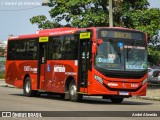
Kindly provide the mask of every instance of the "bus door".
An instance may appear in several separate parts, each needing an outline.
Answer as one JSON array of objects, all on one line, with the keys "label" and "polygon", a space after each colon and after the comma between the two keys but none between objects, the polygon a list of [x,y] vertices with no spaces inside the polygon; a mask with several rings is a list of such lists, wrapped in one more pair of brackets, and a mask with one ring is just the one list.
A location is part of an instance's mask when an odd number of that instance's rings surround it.
[{"label": "bus door", "polygon": [[81,88],[81,92],[87,92],[88,76],[88,71],[90,63],[90,53],[91,55],[90,50],[90,32],[86,32],[88,33],[80,33],[79,45],[79,49],[78,54],[79,52],[78,59],[78,90],[79,92]]},{"label": "bus door", "polygon": [[37,89],[44,90],[45,76],[45,70],[46,72],[45,68],[46,70],[47,56],[47,47],[48,37],[41,37],[39,38],[38,53],[38,68],[37,79],[38,77],[37,84]]}]

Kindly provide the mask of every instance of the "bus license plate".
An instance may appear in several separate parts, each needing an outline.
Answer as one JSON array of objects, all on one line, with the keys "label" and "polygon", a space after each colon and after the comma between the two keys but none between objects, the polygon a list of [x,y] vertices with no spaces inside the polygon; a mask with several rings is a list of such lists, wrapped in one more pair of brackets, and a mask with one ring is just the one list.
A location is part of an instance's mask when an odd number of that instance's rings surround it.
[{"label": "bus license plate", "polygon": [[128,94],[130,93],[121,91],[120,93],[119,91],[119,95],[130,95]]}]

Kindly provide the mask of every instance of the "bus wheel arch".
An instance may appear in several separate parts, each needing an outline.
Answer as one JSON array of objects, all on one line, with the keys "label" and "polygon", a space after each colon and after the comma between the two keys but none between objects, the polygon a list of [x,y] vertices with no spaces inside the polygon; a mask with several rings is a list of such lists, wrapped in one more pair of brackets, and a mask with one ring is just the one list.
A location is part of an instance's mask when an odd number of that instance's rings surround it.
[{"label": "bus wheel arch", "polygon": [[23,82],[23,86],[24,88],[26,78],[31,76],[28,75],[30,74],[26,74],[24,77]]},{"label": "bus wheel arch", "polygon": [[66,81],[65,88],[65,92],[67,92],[67,98],[71,100],[69,101],[76,102],[81,101],[83,96],[82,94],[78,94],[77,91],[77,87],[75,79],[71,76],[69,76]]},{"label": "bus wheel arch", "polygon": [[23,85],[23,93],[25,96],[30,97],[36,96],[37,92],[37,91],[32,90],[32,84],[31,79],[29,75],[25,75]]},{"label": "bus wheel arch", "polygon": [[69,91],[69,87],[72,81],[76,82],[75,81],[74,78],[71,76],[70,76],[66,79],[65,86],[65,92],[68,92]]}]

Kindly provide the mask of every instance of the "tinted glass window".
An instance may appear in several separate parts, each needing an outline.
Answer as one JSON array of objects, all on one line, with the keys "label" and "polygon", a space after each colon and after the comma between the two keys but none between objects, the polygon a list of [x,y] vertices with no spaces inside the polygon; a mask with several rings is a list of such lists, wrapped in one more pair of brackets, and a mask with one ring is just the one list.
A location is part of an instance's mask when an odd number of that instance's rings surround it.
[{"label": "tinted glass window", "polygon": [[56,60],[62,57],[60,56],[59,51],[59,40],[60,42],[59,37],[51,37],[49,41],[49,45],[48,49],[49,47],[48,54],[48,59],[52,59],[51,60],[53,59]]},{"label": "tinted glass window", "polygon": [[103,43],[99,45],[97,50],[97,54],[95,58],[95,63],[96,67],[101,68],[107,70],[118,70],[125,71],[123,70],[130,71],[143,71],[147,69],[147,47],[146,49],[145,45],[137,44],[133,44],[121,42],[115,41],[108,41],[104,39]]},{"label": "tinted glass window", "polygon": [[27,44],[26,55],[26,59],[30,59],[28,60],[32,59],[30,60],[36,60],[37,58],[37,41],[35,40],[29,40],[28,42],[27,40]]},{"label": "tinted glass window", "polygon": [[10,60],[14,60],[15,58],[15,52],[16,54],[15,47],[15,41],[9,41],[8,43],[8,47],[7,54],[8,52],[7,59]]},{"label": "tinted glass window", "polygon": [[37,41],[36,39],[32,39],[30,40],[19,40],[9,41],[8,44],[8,55],[7,59],[10,60],[33,60],[37,59]]},{"label": "tinted glass window", "polygon": [[73,36],[75,35],[67,35],[67,36],[51,37],[49,41],[48,59],[59,60],[76,60],[78,57],[78,46],[77,39]]},{"label": "tinted glass window", "polygon": [[26,46],[26,41],[22,40],[24,41],[20,40],[22,41],[16,41],[15,46],[15,59],[19,60],[26,59],[24,58],[26,53],[25,54]]}]

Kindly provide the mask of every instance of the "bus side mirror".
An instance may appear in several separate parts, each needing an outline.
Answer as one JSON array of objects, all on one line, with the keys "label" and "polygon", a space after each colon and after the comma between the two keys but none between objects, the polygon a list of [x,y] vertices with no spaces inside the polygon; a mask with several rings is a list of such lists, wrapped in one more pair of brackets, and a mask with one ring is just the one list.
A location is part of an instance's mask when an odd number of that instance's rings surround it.
[{"label": "bus side mirror", "polygon": [[97,50],[97,45],[98,44],[94,43],[92,45],[92,53],[95,54],[96,54]]},{"label": "bus side mirror", "polygon": [[99,45],[103,43],[103,40],[102,39],[98,39],[97,42],[98,46]]}]

